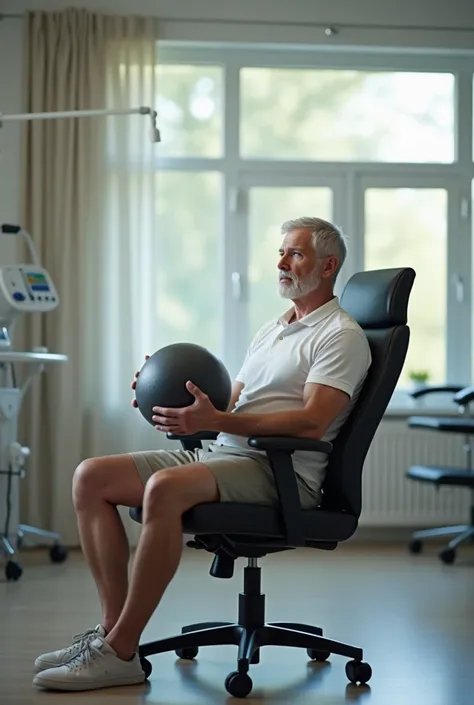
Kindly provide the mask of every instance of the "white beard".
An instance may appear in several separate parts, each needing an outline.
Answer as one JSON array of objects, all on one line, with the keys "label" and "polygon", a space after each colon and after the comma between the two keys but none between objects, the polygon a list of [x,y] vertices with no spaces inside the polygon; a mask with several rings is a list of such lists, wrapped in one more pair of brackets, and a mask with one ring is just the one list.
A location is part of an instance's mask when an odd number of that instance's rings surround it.
[{"label": "white beard", "polygon": [[284,273],[283,278],[280,273],[280,279],[284,278],[291,279],[291,283],[285,283],[279,282],[278,291],[279,295],[283,298],[290,299],[296,299],[305,296],[317,288],[318,288],[321,282],[321,277],[318,271],[316,269],[303,280],[300,279],[291,273]]}]

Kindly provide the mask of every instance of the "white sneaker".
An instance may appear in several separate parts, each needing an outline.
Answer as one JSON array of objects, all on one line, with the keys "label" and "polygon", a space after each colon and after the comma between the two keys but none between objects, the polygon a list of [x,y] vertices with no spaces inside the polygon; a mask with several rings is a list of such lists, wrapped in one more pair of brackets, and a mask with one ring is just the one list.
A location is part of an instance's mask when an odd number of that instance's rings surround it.
[{"label": "white sneaker", "polygon": [[38,657],[35,662],[35,667],[37,672],[47,669],[55,668],[66,663],[80,652],[89,641],[93,639],[98,635],[105,637],[106,634],[104,628],[99,624],[94,629],[90,629],[80,634],[73,636],[73,642],[71,646],[60,650],[43,654]]},{"label": "white sneaker", "polygon": [[54,668],[42,671],[35,676],[33,684],[41,688],[69,691],[82,691],[110,687],[143,683],[145,679],[145,674],[141,666],[139,655],[135,653],[132,660],[126,661],[119,658],[111,646],[100,635],[92,640],[88,641],[80,652],[65,664]]}]

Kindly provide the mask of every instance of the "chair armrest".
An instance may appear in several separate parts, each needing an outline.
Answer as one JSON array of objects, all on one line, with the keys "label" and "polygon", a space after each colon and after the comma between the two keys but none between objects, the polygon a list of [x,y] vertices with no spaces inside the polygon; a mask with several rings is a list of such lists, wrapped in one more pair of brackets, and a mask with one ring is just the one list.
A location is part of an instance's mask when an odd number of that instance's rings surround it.
[{"label": "chair armrest", "polygon": [[312,439],[281,436],[262,436],[258,437],[250,437],[248,440],[248,445],[253,448],[260,450],[283,450],[291,452],[296,451],[305,451],[320,452],[328,454],[332,451],[332,445],[330,442],[317,439]]},{"label": "chair armrest", "polygon": [[201,441],[206,440],[216,440],[218,433],[211,431],[202,431],[195,434],[185,435],[174,434],[170,432],[166,433],[168,440],[179,440],[184,450],[192,451],[198,448],[202,448],[202,444]]},{"label": "chair armrest", "polygon": [[454,397],[454,401],[459,405],[464,406],[468,404],[474,400],[474,386],[469,386],[463,388],[456,393]]},{"label": "chair armrest", "polygon": [[415,399],[434,393],[451,393],[455,394],[463,390],[463,387],[459,385],[439,385],[437,386],[425,387],[421,387],[411,392],[410,391],[410,396]]},{"label": "chair armrest", "polygon": [[219,434],[217,432],[209,431],[203,431],[195,434],[185,435],[174,434],[170,432],[166,434],[168,439],[173,440],[187,440],[192,441],[211,440],[215,440]]},{"label": "chair armrest", "polygon": [[303,438],[280,436],[261,436],[248,438],[248,445],[252,448],[259,450],[265,450],[274,476],[286,535],[286,542],[288,546],[296,547],[305,545],[305,531],[303,510],[301,504],[296,475],[294,469],[291,455],[296,450],[330,453],[332,449],[332,444],[324,441]]}]

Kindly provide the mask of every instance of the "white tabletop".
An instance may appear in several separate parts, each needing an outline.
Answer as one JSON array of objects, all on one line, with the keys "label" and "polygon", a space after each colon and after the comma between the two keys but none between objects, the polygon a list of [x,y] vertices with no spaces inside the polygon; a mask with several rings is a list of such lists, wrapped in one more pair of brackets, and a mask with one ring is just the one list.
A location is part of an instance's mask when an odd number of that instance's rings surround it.
[{"label": "white tabletop", "polygon": [[26,352],[6,350],[2,352],[0,349],[0,363],[5,362],[30,363],[45,363],[64,362],[68,360],[66,355],[44,352]]}]

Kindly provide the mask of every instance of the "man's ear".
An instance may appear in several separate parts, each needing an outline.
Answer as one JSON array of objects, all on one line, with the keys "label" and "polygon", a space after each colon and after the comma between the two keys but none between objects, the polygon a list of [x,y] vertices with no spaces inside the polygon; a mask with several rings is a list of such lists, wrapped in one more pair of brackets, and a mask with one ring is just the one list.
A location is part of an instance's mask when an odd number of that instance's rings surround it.
[{"label": "man's ear", "polygon": [[323,269],[323,277],[328,278],[334,276],[338,266],[338,261],[336,256],[329,256],[325,262]]}]

